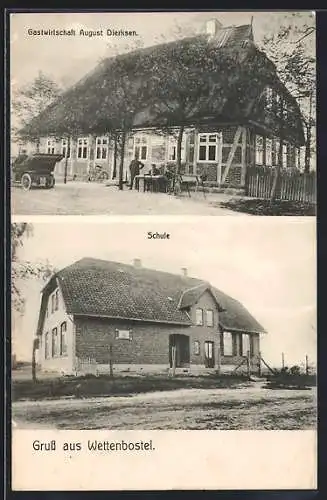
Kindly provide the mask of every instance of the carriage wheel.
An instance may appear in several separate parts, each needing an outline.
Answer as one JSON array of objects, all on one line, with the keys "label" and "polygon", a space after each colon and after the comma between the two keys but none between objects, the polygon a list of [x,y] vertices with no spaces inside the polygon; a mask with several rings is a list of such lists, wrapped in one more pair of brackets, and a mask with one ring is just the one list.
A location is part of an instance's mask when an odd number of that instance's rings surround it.
[{"label": "carriage wheel", "polygon": [[46,186],[49,189],[54,187],[55,183],[55,178],[52,176],[50,176],[47,181]]},{"label": "carriage wheel", "polygon": [[108,173],[104,171],[105,172],[101,172],[100,176],[99,174],[99,179],[102,180],[108,180],[109,178],[109,177]]},{"label": "carriage wheel", "polygon": [[24,173],[21,178],[21,184],[24,191],[27,191],[31,189],[32,184],[32,180],[30,174],[26,173]]}]

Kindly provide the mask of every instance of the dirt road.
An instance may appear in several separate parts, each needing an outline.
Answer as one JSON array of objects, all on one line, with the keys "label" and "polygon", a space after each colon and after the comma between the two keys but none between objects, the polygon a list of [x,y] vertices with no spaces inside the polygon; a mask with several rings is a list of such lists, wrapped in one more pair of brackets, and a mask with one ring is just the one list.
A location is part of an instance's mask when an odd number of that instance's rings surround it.
[{"label": "dirt road", "polygon": [[316,390],[271,390],[258,387],[236,389],[189,389],[141,394],[124,397],[48,400],[39,402],[23,401],[13,403],[12,416],[15,428],[99,429],[136,430],[134,429],[171,430],[182,429],[186,430],[217,429],[227,430],[282,429],[286,430],[307,429],[314,429],[316,424]]},{"label": "dirt road", "polygon": [[66,184],[58,183],[52,190],[33,189],[27,192],[18,187],[13,187],[11,195],[12,199],[12,213],[16,215],[148,215],[161,215],[165,214],[176,215],[226,215],[241,216],[242,214],[219,207],[219,201],[224,201],[231,197],[223,194],[208,194],[205,199],[202,193],[192,193],[190,199],[186,193],[182,198],[162,193],[139,192],[135,190],[131,191],[126,188],[121,192],[114,186],[109,187],[102,184],[82,182],[70,182]]}]

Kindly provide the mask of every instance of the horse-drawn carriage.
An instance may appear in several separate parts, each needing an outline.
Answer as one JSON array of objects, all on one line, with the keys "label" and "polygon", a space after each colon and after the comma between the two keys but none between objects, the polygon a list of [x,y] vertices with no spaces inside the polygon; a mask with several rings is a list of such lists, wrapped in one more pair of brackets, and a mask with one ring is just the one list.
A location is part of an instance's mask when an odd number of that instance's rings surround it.
[{"label": "horse-drawn carriage", "polygon": [[12,181],[14,185],[19,185],[26,191],[30,190],[33,187],[44,188],[49,189],[54,187],[55,183],[55,178],[53,173],[56,163],[62,160],[64,156],[57,154],[45,154],[38,153],[30,155],[24,154],[19,155],[13,163],[12,166]]}]

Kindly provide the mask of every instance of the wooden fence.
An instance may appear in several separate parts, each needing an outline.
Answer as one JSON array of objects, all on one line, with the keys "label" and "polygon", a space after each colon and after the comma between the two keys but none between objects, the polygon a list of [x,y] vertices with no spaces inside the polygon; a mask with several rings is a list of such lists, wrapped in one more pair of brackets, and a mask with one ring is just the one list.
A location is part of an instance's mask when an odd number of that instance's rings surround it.
[{"label": "wooden fence", "polygon": [[[280,170],[280,179],[276,193],[276,199],[292,201],[298,201],[308,203],[316,203],[316,172],[303,173],[294,169]],[[276,168],[266,167],[250,167],[247,172],[246,185],[246,195],[252,197],[266,199],[270,198],[271,191],[276,172]]]}]

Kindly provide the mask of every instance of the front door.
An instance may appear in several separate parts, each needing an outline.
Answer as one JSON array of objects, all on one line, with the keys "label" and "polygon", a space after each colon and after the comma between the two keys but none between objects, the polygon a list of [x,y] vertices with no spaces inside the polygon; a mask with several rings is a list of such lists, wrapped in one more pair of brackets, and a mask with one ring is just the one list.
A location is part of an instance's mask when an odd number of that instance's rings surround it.
[{"label": "front door", "polygon": [[214,355],[214,342],[212,341],[205,341],[204,348],[205,346],[205,367],[210,368],[214,368],[215,364]]},{"label": "front door", "polygon": [[175,367],[178,368],[184,367],[188,367],[190,363],[190,343],[189,336],[180,334],[173,334],[169,336],[169,355],[170,367],[173,367],[173,363],[175,363]]}]

